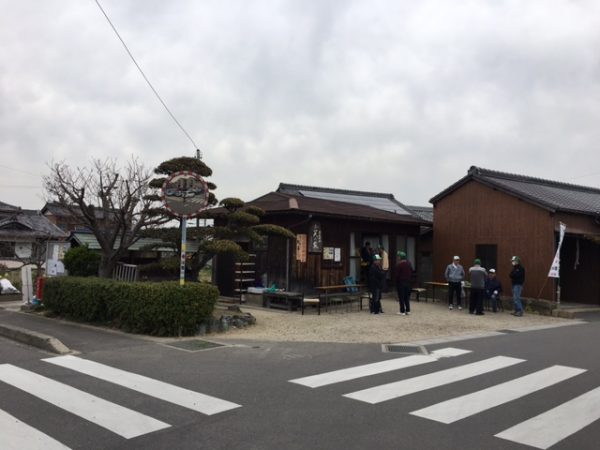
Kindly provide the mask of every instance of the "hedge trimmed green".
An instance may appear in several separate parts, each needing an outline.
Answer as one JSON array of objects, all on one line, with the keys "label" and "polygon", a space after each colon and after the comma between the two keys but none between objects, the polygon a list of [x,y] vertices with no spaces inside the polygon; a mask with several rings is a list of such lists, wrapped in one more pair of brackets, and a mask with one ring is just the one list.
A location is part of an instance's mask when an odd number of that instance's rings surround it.
[{"label": "hedge trimmed green", "polygon": [[195,335],[199,323],[211,316],[219,294],[218,289],[212,285],[200,283],[187,283],[181,287],[177,281],[156,283],[148,282],[140,282],[130,283],[92,277],[55,277],[46,280],[43,293],[43,304],[51,311],[59,315],[91,323],[107,323],[130,332],[162,336]]}]

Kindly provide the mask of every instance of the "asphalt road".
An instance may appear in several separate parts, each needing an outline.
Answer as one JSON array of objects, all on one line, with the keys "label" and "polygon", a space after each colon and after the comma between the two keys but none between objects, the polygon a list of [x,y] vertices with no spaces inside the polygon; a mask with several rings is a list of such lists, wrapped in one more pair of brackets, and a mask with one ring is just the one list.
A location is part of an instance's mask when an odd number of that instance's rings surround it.
[{"label": "asphalt road", "polygon": [[[538,448],[569,449],[596,449],[600,440],[600,419],[600,401],[581,396],[600,388],[600,322],[433,345],[427,347],[427,354],[384,353],[377,344],[249,343],[190,352],[159,342],[0,311],[0,323],[31,327],[58,338],[80,354],[64,359],[0,338],[0,444],[0,448],[36,448],[15,444],[14,429],[24,426],[44,443],[38,448],[50,448],[48,441],[72,448],[177,449],[512,449]],[[432,352],[450,347],[466,351],[455,356],[438,357]],[[303,378],[374,363],[361,369],[306,379]],[[568,404],[578,398],[591,404]],[[515,442],[525,436],[533,445]],[[548,445],[548,441],[564,436],[560,441]],[[545,413],[536,423],[527,422]],[[196,398],[198,392],[211,398]],[[90,417],[85,406],[92,404]]]}]

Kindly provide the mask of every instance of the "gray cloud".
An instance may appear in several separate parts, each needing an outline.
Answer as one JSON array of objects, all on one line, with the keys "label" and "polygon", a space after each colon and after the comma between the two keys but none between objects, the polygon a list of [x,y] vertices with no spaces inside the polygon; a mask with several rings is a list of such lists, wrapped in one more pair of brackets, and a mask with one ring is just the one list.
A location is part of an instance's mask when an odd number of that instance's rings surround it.
[{"label": "gray cloud", "polygon": [[[472,164],[499,170],[598,186],[600,156],[595,148],[600,139],[600,6],[594,1],[469,2],[349,1],[127,1],[103,0],[103,6],[158,91],[200,147],[213,171],[218,197],[238,196],[248,200],[274,189],[280,181],[394,193],[402,202],[420,204],[463,176]],[[150,168],[173,156],[193,153],[193,148],[152,95],[94,3],[62,0],[40,2],[0,0],[0,60],[0,147],[2,176],[0,201],[35,208],[41,207],[41,189],[14,186],[41,186],[40,177],[48,160],[66,159],[74,165],[86,164],[92,156],[118,157],[124,163],[131,154],[139,155]]]}]

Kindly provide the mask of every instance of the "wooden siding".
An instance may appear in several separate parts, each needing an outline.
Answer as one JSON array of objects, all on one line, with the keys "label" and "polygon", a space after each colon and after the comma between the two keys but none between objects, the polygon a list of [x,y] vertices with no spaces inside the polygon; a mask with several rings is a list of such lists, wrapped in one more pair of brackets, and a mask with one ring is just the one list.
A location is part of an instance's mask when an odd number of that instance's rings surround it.
[{"label": "wooden siding", "polygon": [[523,296],[536,299],[541,290],[540,298],[553,299],[553,287],[547,276],[555,251],[555,238],[554,227],[555,219],[549,211],[474,181],[470,181],[441,200],[435,205],[434,216],[434,281],[443,281],[445,268],[455,254],[460,255],[466,271],[477,256],[475,252],[476,245],[497,245],[497,274],[504,288],[505,294],[509,294],[511,285],[508,275],[511,269],[510,259],[514,255],[519,255],[526,270],[526,279]]},{"label": "wooden siding", "polygon": [[[359,257],[362,235],[389,235],[389,246],[386,250],[390,259],[390,270],[396,263],[396,236],[410,236],[415,238],[417,255],[419,251],[418,245],[419,225],[408,225],[345,219],[310,217],[300,215],[270,215],[262,219],[262,223],[272,223],[286,227],[296,234],[308,234],[310,225],[315,222],[320,223],[324,247],[335,247],[341,249],[341,261],[337,263],[333,261],[324,261],[322,253],[308,253],[306,262],[296,261],[296,253],[295,241],[290,241],[289,250],[290,259],[289,266],[289,289],[308,293],[313,292],[315,286],[341,284],[344,277],[350,274],[350,257],[354,256]],[[257,272],[261,274],[266,273],[269,283],[275,282],[278,286],[285,287],[285,272],[286,238],[270,237],[267,251],[257,252]],[[355,255],[350,255],[350,239],[351,233],[355,233],[355,245],[356,251]]]}]

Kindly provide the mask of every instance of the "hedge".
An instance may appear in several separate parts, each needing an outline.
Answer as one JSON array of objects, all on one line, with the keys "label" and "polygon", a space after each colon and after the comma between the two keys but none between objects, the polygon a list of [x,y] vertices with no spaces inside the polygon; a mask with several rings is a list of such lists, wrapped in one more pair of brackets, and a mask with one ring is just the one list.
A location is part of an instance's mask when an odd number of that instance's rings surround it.
[{"label": "hedge", "polygon": [[187,283],[181,287],[177,281],[156,283],[148,282],[140,282],[130,283],[93,277],[69,277],[48,278],[44,284],[43,303],[47,309],[56,314],[74,319],[92,323],[105,323],[130,332],[162,336],[191,335],[195,334],[200,323],[211,315],[219,294],[218,289],[212,285],[200,283]]}]

